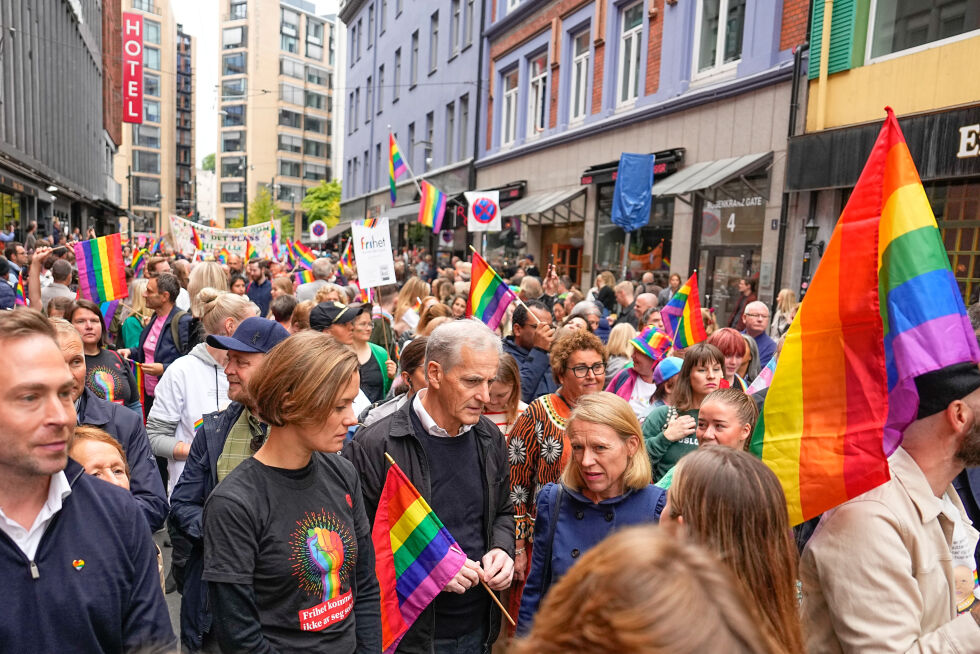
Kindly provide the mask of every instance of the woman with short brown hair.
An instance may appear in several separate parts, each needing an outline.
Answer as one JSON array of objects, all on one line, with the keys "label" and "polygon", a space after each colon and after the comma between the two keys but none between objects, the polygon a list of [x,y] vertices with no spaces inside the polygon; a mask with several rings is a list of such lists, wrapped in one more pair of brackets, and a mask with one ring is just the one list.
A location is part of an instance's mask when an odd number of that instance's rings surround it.
[{"label": "woman with short brown hair", "polygon": [[270,426],[267,439],[255,455],[238,465],[216,488],[206,503],[204,518],[204,578],[209,584],[215,634],[222,651],[297,650],[344,652],[381,651],[379,588],[374,569],[374,549],[357,473],[352,464],[335,454],[342,448],[349,427],[357,423],[352,406],[359,387],[358,360],[353,351],[322,332],[305,331],[286,339],[270,351],[248,384],[257,415]]}]

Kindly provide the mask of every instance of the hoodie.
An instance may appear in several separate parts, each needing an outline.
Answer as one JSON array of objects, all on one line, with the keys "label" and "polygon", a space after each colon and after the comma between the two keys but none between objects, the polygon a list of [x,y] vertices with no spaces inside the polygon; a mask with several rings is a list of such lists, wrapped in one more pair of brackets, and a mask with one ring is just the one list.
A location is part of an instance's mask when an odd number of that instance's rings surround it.
[{"label": "hoodie", "polygon": [[230,402],[227,396],[228,384],[223,369],[211,355],[205,343],[199,343],[186,355],[177,359],[167,367],[156,388],[154,402],[147,419],[147,430],[154,455],[168,458],[169,482],[167,492],[169,496],[177,482],[184,467],[184,462],[173,460],[173,450],[178,442],[191,443],[204,415],[225,409]]}]

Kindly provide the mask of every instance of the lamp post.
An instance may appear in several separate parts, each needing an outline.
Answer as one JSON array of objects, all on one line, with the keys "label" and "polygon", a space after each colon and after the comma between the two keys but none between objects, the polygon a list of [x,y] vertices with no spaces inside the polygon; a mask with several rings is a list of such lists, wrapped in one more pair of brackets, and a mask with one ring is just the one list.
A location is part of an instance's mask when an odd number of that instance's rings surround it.
[{"label": "lamp post", "polygon": [[248,159],[247,154],[243,154],[242,162],[239,166],[239,170],[242,172],[243,180],[243,189],[242,193],[243,201],[243,225],[247,227],[249,223],[248,212]]}]

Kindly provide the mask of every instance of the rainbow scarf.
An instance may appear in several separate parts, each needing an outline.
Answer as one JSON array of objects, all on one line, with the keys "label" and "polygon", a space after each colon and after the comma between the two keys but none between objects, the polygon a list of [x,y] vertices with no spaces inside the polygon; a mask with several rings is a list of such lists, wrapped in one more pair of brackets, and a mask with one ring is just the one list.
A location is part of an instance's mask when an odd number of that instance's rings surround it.
[{"label": "rainbow scarf", "polygon": [[696,273],[694,272],[686,283],[677,291],[673,297],[661,311],[665,330],[671,338],[676,349],[684,349],[704,340],[707,336],[701,314]]},{"label": "rainbow scarf", "polygon": [[146,251],[141,249],[137,249],[132,258],[130,266],[132,269],[136,278],[141,277],[148,259]]},{"label": "rainbow scarf", "polygon": [[194,246],[195,250],[199,251],[203,249],[202,241],[195,227],[191,226],[191,241]]},{"label": "rainbow scarf", "polygon": [[121,247],[121,233],[111,235],[74,243],[74,249],[79,278],[79,296],[99,303],[129,296]]},{"label": "rainbow scarf", "polygon": [[477,252],[473,251],[472,259],[471,284],[466,310],[467,315],[480,319],[492,329],[496,329],[503,317],[508,307],[517,297],[500,277]]},{"label": "rainbow scarf", "polygon": [[835,228],[797,316],[788,331],[750,447],[775,472],[783,487],[792,524],[800,523],[888,481],[887,455],[899,444],[901,432],[915,417],[919,403],[913,377],[960,361],[980,361],[980,351],[971,328],[933,214],[895,116],[890,110],[861,176]]},{"label": "rainbow scarf", "polygon": [[418,218],[418,222],[425,225],[435,231],[440,231],[446,208],[446,194],[442,192],[436,187],[424,180],[420,182],[422,188]]},{"label": "rainbow scarf", "polygon": [[245,260],[249,261],[254,258],[258,258],[258,254],[252,243],[250,239],[246,237]]},{"label": "rainbow scarf", "polygon": [[297,264],[302,268],[311,269],[316,257],[311,249],[300,242],[297,241],[293,243],[293,249]]},{"label": "rainbow scarf", "polygon": [[23,282],[21,273],[18,273],[17,282],[16,286],[14,287],[15,295],[15,306],[27,306],[27,300],[25,294]]},{"label": "rainbow scarf", "polygon": [[372,538],[376,555],[376,574],[380,587],[382,645],[384,653],[393,652],[401,639],[421,613],[463,567],[467,557],[440,520],[399,467],[392,461],[388,471],[375,516]]},{"label": "rainbow scarf", "polygon": [[395,204],[397,195],[396,184],[396,179],[408,171],[407,167],[400,154],[394,135],[390,131],[389,136],[389,180],[391,205]]}]

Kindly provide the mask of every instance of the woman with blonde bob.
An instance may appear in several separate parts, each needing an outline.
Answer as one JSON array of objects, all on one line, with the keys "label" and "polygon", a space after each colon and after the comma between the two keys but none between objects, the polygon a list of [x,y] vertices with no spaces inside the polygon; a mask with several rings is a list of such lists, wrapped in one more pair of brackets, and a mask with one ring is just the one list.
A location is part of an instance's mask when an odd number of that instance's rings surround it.
[{"label": "woman with blonde bob", "polygon": [[258,416],[270,426],[267,439],[254,456],[243,461],[216,488],[206,503],[204,515],[204,578],[208,583],[214,615],[213,628],[221,651],[325,651],[350,653],[381,650],[379,588],[374,569],[374,549],[357,473],[352,464],[338,456],[349,427],[357,423],[352,405],[359,388],[358,360],[353,351],[322,332],[305,331],[285,339],[267,354],[247,386]]},{"label": "woman with blonde bob", "polygon": [[661,522],[663,529],[683,542],[697,544],[710,550],[721,559],[757,611],[756,621],[780,644],[780,651],[796,654],[804,651],[797,599],[798,553],[792,537],[784,493],[776,475],[756,457],[742,450],[729,447],[705,447],[683,458],[677,466]]},{"label": "woman with blonde bob", "polygon": [[564,654],[568,652],[588,652],[592,654],[621,654],[627,652],[650,654],[783,654],[786,650],[778,646],[763,630],[749,600],[710,552],[698,545],[676,541],[655,526],[637,526],[619,531],[585,554],[569,572],[556,583],[542,605],[529,635],[513,644],[509,654]]},{"label": "woman with blonde bob", "polygon": [[611,329],[606,346],[607,354],[609,358],[606,370],[606,377],[610,380],[625,368],[632,366],[632,355],[635,350],[629,343],[638,333],[634,327],[628,323],[621,323],[616,325]]},{"label": "woman with blonde bob", "polygon": [[651,484],[651,469],[643,447],[642,431],[635,414],[626,401],[612,393],[602,392],[581,397],[568,421],[567,431],[572,453],[559,484],[547,484],[538,495],[531,568],[521,602],[517,633],[527,632],[540,602],[555,580],[563,576],[582,554],[591,549],[612,532],[623,526],[655,522],[665,502],[665,492]]}]

